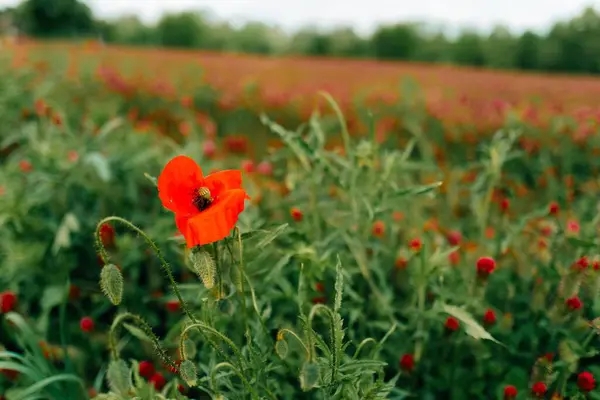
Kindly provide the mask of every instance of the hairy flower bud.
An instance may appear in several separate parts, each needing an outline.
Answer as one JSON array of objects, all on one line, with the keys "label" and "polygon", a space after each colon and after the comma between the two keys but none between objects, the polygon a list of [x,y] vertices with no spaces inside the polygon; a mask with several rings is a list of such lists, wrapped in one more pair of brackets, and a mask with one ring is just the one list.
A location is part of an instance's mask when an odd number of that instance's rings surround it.
[{"label": "hairy flower bud", "polygon": [[190,269],[199,276],[206,288],[210,289],[214,287],[216,278],[216,265],[211,255],[206,251],[202,249],[194,249],[190,254],[190,260],[191,264]]},{"label": "hairy flower bud", "polygon": [[192,387],[196,385],[197,381],[197,370],[193,362],[189,360],[184,360],[180,365],[180,374],[181,378],[185,381],[188,386]]},{"label": "hairy flower bud", "polygon": [[108,264],[103,267],[100,276],[100,286],[102,291],[115,306],[121,303],[123,292],[123,278],[121,272],[118,267],[113,264]]}]

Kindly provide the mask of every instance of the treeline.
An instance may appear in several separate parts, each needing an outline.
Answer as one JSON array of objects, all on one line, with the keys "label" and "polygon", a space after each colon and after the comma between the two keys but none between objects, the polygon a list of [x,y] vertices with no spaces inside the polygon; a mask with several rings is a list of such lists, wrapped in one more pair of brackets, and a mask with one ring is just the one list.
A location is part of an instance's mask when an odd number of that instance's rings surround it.
[{"label": "treeline", "polygon": [[449,36],[439,29],[421,23],[403,23],[381,26],[369,37],[360,36],[350,27],[324,31],[308,27],[289,35],[279,28],[259,22],[252,22],[239,26],[216,20],[202,12],[186,12],[164,15],[156,24],[148,25],[135,16],[127,16],[112,20],[98,20],[86,5],[76,0],[25,0],[18,8],[4,12],[5,19],[9,15],[13,25],[22,33],[37,37],[70,37],[93,36],[109,43],[146,46],[159,46],[280,55],[301,55],[404,60],[477,66],[493,68],[600,74],[600,15],[592,8],[587,8],[574,19],[557,22],[545,33],[529,31],[517,34],[504,27],[495,27],[489,34],[466,29],[457,35]]}]

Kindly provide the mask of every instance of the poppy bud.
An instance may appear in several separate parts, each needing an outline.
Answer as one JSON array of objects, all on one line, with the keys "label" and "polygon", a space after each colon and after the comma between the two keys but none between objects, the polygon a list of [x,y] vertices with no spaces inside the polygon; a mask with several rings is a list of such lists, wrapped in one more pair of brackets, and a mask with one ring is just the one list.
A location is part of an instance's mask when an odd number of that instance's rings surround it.
[{"label": "poppy bud", "polygon": [[188,386],[192,387],[196,385],[197,381],[197,370],[195,366],[192,361],[188,360],[184,360],[180,365],[180,374],[181,378],[185,381]]},{"label": "poppy bud", "polygon": [[207,289],[213,288],[216,280],[216,265],[214,260],[208,252],[200,248],[191,250],[189,258],[191,265],[191,270],[198,275]]},{"label": "poppy bud", "polygon": [[119,268],[113,264],[107,264],[102,268],[100,276],[100,287],[105,296],[110,300],[112,304],[117,305],[122,301],[123,289],[124,284],[122,274]]}]

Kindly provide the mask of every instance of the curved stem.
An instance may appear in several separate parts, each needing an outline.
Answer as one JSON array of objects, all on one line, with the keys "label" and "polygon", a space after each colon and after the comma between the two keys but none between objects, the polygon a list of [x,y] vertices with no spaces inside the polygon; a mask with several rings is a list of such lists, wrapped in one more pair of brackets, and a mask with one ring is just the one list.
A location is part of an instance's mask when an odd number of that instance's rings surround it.
[{"label": "curved stem", "polygon": [[377,342],[372,338],[367,338],[362,341],[357,348],[354,354],[353,359],[356,359],[360,353],[360,352],[365,345],[371,342],[375,344],[376,346]]},{"label": "curved stem", "polygon": [[[195,322],[195,323],[188,325],[182,332],[180,336],[180,346],[184,345],[183,344],[183,339],[187,334],[190,329],[195,328],[199,330],[206,336],[209,336],[203,331],[205,330],[214,335],[217,336],[230,347],[236,356],[238,360],[239,365],[242,372],[244,372],[243,359],[242,354],[233,341],[226,336],[215,329],[201,322]],[[212,341],[209,341],[212,346],[221,354],[228,359],[221,348]]]},{"label": "curved stem", "polygon": [[286,333],[290,334],[295,337],[305,350],[306,354],[307,361],[310,361],[310,353],[309,349],[297,334],[291,330],[286,328],[284,328],[279,330],[278,336],[278,340],[280,340],[279,337],[280,335],[282,340],[283,338],[284,340],[284,333]]},{"label": "curved stem", "polygon": [[196,318],[189,309],[186,303],[182,297],[173,275],[172,270],[168,262],[164,258],[159,248],[149,236],[141,229],[129,221],[123,218],[115,216],[111,216],[101,220],[97,225],[95,233],[96,245],[99,251],[101,257],[104,263],[109,263],[109,256],[100,238],[100,229],[103,224],[113,221],[122,224],[142,236],[146,242],[155,253],[159,259],[163,270],[169,279],[171,286],[187,317],[194,322],[198,322]]},{"label": "curved stem", "polygon": [[117,348],[117,344],[116,331],[120,324],[127,320],[131,320],[149,337],[153,344],[157,353],[162,361],[177,371],[178,371],[178,368],[174,361],[170,358],[166,350],[161,346],[159,338],[154,333],[150,325],[143,320],[140,316],[127,312],[118,315],[114,320],[109,331],[109,348],[113,359],[117,359],[119,355]]}]

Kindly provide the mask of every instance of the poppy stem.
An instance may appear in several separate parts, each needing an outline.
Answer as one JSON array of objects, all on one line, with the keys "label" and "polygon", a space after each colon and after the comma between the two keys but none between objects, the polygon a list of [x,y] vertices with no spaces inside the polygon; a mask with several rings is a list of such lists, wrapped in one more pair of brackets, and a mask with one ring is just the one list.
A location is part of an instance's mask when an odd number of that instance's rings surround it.
[{"label": "poppy stem", "polygon": [[240,297],[242,302],[244,322],[246,330],[248,330],[247,319],[247,313],[244,283],[245,275],[246,277],[243,256],[243,244],[241,234],[241,232],[237,226],[236,226],[235,230],[237,234],[237,238],[239,251],[239,256],[238,263],[241,277],[240,282]]},{"label": "poppy stem", "polygon": [[161,346],[159,338],[154,333],[151,326],[140,316],[127,312],[124,313],[119,314],[114,320],[110,328],[109,333],[108,344],[111,355],[114,360],[119,359],[119,353],[117,347],[117,338],[116,333],[119,326],[126,320],[130,320],[136,324],[153,343],[156,352],[163,362],[178,371],[177,365],[169,356],[166,350]]}]

